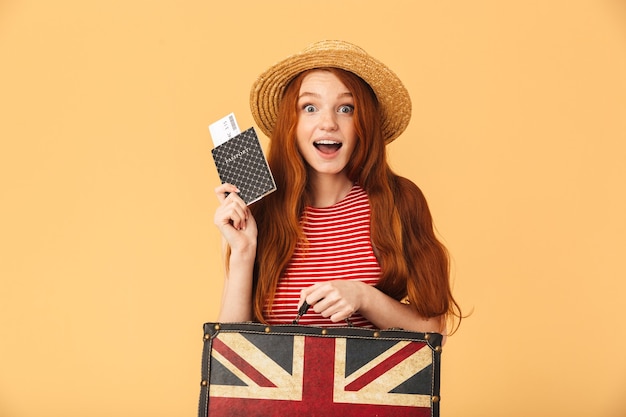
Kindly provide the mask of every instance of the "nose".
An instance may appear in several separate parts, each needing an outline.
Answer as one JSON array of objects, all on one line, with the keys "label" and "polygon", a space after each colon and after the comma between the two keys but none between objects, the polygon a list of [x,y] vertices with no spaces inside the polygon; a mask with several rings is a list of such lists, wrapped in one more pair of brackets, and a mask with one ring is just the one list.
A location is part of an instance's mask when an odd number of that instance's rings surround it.
[{"label": "nose", "polygon": [[334,111],[331,110],[321,111],[320,117],[320,121],[319,126],[321,130],[330,131],[336,130],[338,125],[337,124],[336,115]]}]

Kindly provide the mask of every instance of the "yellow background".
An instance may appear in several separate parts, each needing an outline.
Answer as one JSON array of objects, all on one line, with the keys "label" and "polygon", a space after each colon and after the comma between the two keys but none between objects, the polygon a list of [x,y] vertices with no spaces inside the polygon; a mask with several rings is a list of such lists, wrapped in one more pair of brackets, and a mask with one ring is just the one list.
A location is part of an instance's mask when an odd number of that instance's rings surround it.
[{"label": "yellow background", "polygon": [[254,125],[248,106],[249,89],[255,77],[270,64],[316,40],[339,38],[357,43],[396,71],[412,94],[414,116],[406,133],[388,148],[394,169],[418,183],[427,195],[441,235],[453,256],[455,293],[466,312],[474,311],[443,349],[442,416],[588,416],[623,417],[626,413],[626,332],[624,328],[626,285],[626,4],[620,0],[472,1],[296,1],[2,0],[0,10],[0,417],[62,416],[195,416],[198,398],[202,323],[216,318],[222,277],[218,233],[212,222],[217,181],[207,125],[234,110],[242,129]]}]

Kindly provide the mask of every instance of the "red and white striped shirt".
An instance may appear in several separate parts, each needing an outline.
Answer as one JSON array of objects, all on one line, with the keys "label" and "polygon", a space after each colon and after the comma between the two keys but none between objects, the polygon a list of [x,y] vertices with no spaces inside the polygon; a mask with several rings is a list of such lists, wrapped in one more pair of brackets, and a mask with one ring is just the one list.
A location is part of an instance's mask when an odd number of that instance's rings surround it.
[{"label": "red and white striped shirt", "polygon": [[[381,270],[373,251],[370,233],[370,207],[367,195],[360,186],[354,185],[346,197],[335,205],[324,208],[306,207],[300,221],[307,241],[298,243],[292,257],[279,281],[273,305],[266,307],[265,316],[270,324],[290,323],[295,318],[301,290],[319,282],[342,279],[362,281],[372,286],[378,282]],[[300,319],[300,324],[329,327],[334,326],[346,326],[345,322],[334,323],[311,310]],[[354,326],[375,327],[357,312],[350,319]]]}]

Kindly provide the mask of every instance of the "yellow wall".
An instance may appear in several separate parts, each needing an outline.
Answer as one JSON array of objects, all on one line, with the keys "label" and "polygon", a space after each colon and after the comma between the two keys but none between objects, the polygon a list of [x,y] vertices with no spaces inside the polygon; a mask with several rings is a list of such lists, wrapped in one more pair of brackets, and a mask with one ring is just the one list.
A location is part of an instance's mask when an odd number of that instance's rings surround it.
[{"label": "yellow wall", "polygon": [[419,184],[428,196],[439,231],[454,256],[455,295],[471,316],[444,348],[441,415],[466,417],[567,416],[626,416],[626,333],[623,322],[626,287],[626,5],[620,0],[472,1],[293,1],[3,0],[0,11],[0,417],[63,416],[194,416],[198,396],[202,323],[216,318],[221,282],[219,236],[211,221],[216,202],[212,191],[218,181],[210,155],[209,123],[234,110],[243,129],[253,125],[247,102],[251,81],[271,63],[321,38],[339,38],[355,42],[392,67],[405,82],[414,100],[414,117],[406,134],[388,148],[395,169]]}]

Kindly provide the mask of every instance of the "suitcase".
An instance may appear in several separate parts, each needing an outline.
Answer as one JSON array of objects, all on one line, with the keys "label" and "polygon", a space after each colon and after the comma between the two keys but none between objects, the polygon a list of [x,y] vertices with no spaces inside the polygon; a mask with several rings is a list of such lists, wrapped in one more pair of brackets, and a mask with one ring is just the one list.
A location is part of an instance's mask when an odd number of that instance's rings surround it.
[{"label": "suitcase", "polygon": [[199,417],[291,417],[339,416],[344,417],[379,417],[390,416],[439,417],[440,362],[442,335],[437,333],[423,333],[400,330],[376,330],[353,327],[333,327],[327,328],[289,324],[271,326],[253,322],[247,323],[204,323],[204,345],[202,357]]}]

